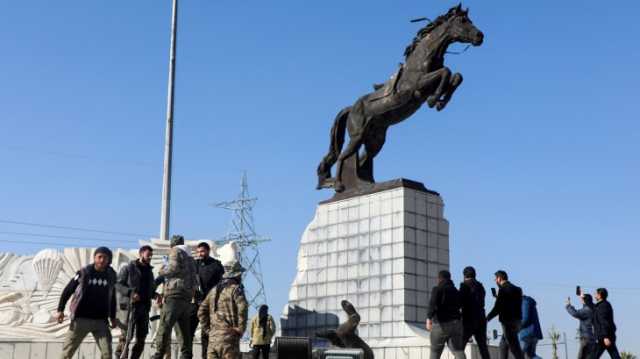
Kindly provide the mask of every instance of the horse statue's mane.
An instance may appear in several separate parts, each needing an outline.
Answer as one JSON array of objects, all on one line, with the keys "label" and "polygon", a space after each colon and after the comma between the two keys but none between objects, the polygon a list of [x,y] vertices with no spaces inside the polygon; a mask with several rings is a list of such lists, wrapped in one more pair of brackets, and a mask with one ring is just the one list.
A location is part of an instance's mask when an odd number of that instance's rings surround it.
[{"label": "horse statue's mane", "polygon": [[453,16],[457,15],[457,14],[461,7],[455,6],[457,7],[452,8],[445,14],[439,16],[434,20],[430,22],[424,27],[419,30],[413,40],[411,44],[407,46],[404,53],[405,59],[407,59],[413,52],[422,39],[423,39],[431,32],[436,28],[448,20]]}]

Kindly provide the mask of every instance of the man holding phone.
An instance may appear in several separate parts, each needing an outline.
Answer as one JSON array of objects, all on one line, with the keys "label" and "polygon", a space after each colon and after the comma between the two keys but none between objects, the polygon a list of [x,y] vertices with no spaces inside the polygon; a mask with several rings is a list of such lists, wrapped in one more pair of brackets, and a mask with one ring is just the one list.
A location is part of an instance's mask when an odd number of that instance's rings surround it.
[{"label": "man holding phone", "polygon": [[577,357],[577,359],[590,359],[594,351],[595,342],[592,323],[594,306],[592,297],[588,294],[582,294],[580,287],[578,285],[576,293],[581,298],[583,306],[581,309],[577,309],[573,306],[571,304],[570,298],[567,298],[566,309],[569,314],[580,321],[578,332],[579,334],[580,345]]},{"label": "man holding phone", "polygon": [[495,281],[499,289],[494,307],[487,317],[487,323],[498,315],[503,331],[503,336],[500,345],[500,359],[507,359],[510,350],[515,359],[524,359],[524,355],[520,345],[518,334],[521,328],[522,314],[522,304],[523,298],[522,289],[512,284],[508,279],[508,275],[504,270],[500,270],[495,273]]}]

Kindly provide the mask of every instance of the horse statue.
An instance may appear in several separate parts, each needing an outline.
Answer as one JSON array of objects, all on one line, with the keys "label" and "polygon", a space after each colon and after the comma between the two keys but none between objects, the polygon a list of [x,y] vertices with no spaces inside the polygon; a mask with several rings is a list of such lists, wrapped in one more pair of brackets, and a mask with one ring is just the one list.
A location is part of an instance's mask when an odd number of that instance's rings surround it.
[{"label": "horse statue", "polygon": [[[466,43],[479,47],[483,42],[484,34],[474,26],[468,15],[468,9],[464,10],[458,5],[428,24],[418,32],[413,41],[405,50],[405,62],[385,84],[374,85],[374,91],[361,97],[351,106],[345,108],[338,113],[331,130],[331,144],[328,152],[317,168],[318,180],[317,189],[332,188],[337,192],[362,188],[375,183],[373,176],[373,160],[385,144],[387,128],[403,121],[412,115],[426,102],[429,107],[441,111],[446,107],[463,78],[460,73],[454,73],[444,65],[444,57],[449,46],[454,43]],[[346,130],[348,130],[350,141],[343,151]],[[331,168],[336,165],[336,176],[331,178]],[[360,154],[360,149],[364,144],[364,152]]]},{"label": "horse statue", "polygon": [[374,359],[374,355],[369,345],[360,338],[357,331],[361,318],[360,316],[352,304],[348,300],[343,300],[341,303],[343,310],[347,316],[347,321],[341,324],[337,329],[327,330],[322,332],[316,333],[317,337],[329,340],[332,345],[341,348],[362,349],[364,354],[364,359]]}]

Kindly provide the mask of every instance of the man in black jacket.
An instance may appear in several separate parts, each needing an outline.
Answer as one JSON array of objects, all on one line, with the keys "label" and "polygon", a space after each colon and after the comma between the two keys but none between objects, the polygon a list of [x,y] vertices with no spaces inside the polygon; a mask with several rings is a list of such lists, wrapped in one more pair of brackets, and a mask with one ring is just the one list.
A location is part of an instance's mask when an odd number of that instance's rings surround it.
[{"label": "man in black jacket", "polygon": [[112,353],[112,339],[108,319],[113,329],[116,325],[116,302],[114,286],[116,281],[116,273],[110,266],[113,253],[107,247],[99,247],[94,252],[94,262],[78,271],[63,290],[58,306],[56,315],[58,323],[62,323],[65,317],[64,312],[67,301],[72,297],[70,308],[70,326],[64,340],[61,359],[71,359],[86,336],[91,333],[101,353],[101,359],[111,359]]},{"label": "man in black jacket", "polygon": [[[155,285],[154,281],[153,268],[150,264],[153,254],[153,250],[151,246],[146,245],[139,248],[139,258],[130,262],[130,263],[121,269],[116,286],[119,302],[121,329],[121,334],[116,351],[116,358],[128,358],[128,352],[122,356],[125,346],[128,333],[128,319],[132,320],[133,329],[135,333],[135,344],[131,350],[131,359],[138,359],[142,355],[146,337],[149,331],[149,315],[152,300],[155,296]],[[130,302],[134,305],[130,308]],[[129,311],[132,311],[129,317]]]},{"label": "man in black jacket", "polygon": [[[210,256],[210,245],[206,242],[200,242],[196,249],[198,259],[196,259],[196,270],[199,281],[199,287],[196,292],[194,300],[195,304],[192,312],[191,321],[191,335],[194,336],[198,323],[198,318],[197,314],[199,306],[204,300],[211,289],[215,287],[220,281],[224,273],[224,268],[220,261]],[[201,333],[202,358],[207,359],[208,336],[203,330]]]},{"label": "man in black jacket", "polygon": [[597,301],[594,312],[593,321],[596,339],[596,344],[595,359],[600,358],[606,349],[612,359],[620,359],[620,355],[616,345],[616,326],[614,322],[614,315],[612,307],[608,300],[608,291],[604,288],[600,288],[596,290],[595,297]]},{"label": "man in black jacket", "polygon": [[476,272],[474,268],[470,266],[463,270],[464,281],[460,285],[460,292],[462,308],[463,332],[463,344],[468,343],[470,338],[473,336],[478,347],[482,359],[491,359],[487,345],[487,325],[485,309],[485,300],[486,292],[482,284],[476,280]]},{"label": "man in black jacket", "polygon": [[495,281],[499,288],[497,298],[494,307],[487,317],[487,322],[498,316],[503,330],[503,335],[500,344],[500,359],[508,359],[508,352],[510,351],[516,359],[524,359],[524,355],[519,342],[518,333],[520,331],[522,316],[522,290],[508,281],[508,275],[504,270],[500,270],[495,273]]},{"label": "man in black jacket", "polygon": [[456,359],[466,359],[464,351],[465,344],[463,341],[463,329],[461,319],[461,299],[459,293],[451,279],[451,275],[449,271],[444,270],[439,272],[438,276],[439,284],[433,288],[430,299],[429,307],[427,315],[426,329],[431,332],[430,338],[431,346],[431,359],[439,359],[444,349],[445,344],[448,343],[451,351],[454,355]]}]

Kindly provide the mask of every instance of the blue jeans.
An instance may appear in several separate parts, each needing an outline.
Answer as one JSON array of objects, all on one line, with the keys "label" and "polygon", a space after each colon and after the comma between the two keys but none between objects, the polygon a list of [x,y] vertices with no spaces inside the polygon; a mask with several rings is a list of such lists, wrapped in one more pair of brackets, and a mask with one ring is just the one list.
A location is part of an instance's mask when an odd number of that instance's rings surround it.
[{"label": "blue jeans", "polygon": [[536,352],[537,342],[538,344],[538,339],[536,338],[522,338],[521,340],[520,338],[520,343],[522,350],[524,354],[527,359],[535,358],[537,357]]}]

